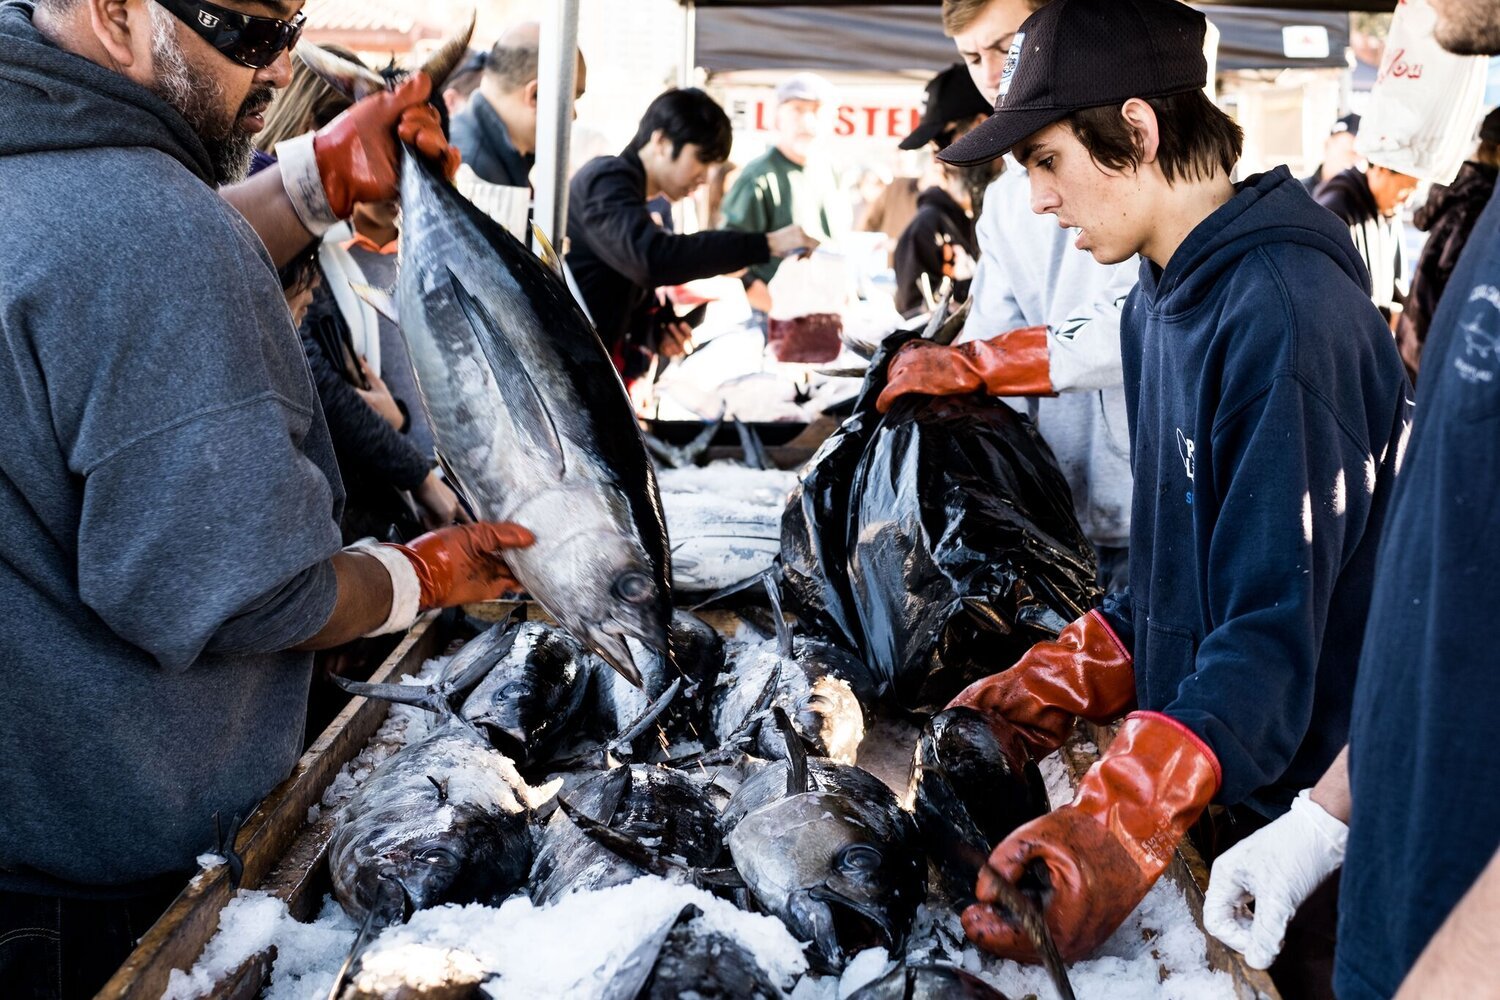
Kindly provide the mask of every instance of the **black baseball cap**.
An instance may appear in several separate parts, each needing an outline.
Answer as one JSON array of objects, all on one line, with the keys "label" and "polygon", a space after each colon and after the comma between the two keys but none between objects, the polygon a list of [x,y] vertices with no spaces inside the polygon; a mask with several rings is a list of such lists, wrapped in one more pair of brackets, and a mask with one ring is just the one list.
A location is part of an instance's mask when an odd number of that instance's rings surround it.
[{"label": "black baseball cap", "polygon": [[1479,137],[1482,141],[1500,144],[1500,106],[1489,112],[1482,121],[1479,131]]},{"label": "black baseball cap", "polygon": [[1153,98],[1200,89],[1207,83],[1207,64],[1203,50],[1207,21],[1201,13],[1176,0],[1052,0],[1026,20],[1016,34],[1006,62],[994,111],[989,119],[939,154],[940,160],[960,166],[995,160],[1027,137],[1081,109],[1121,103],[1131,98]]},{"label": "black baseball cap", "polygon": [[991,107],[975,85],[964,63],[955,63],[932,78],[926,86],[925,106],[919,124],[898,146],[905,151],[919,149],[942,134],[950,125],[990,113]]},{"label": "black baseball cap", "polygon": [[1359,131],[1361,118],[1358,114],[1350,113],[1336,120],[1330,129],[1330,135],[1335,135],[1347,132],[1357,136]]}]

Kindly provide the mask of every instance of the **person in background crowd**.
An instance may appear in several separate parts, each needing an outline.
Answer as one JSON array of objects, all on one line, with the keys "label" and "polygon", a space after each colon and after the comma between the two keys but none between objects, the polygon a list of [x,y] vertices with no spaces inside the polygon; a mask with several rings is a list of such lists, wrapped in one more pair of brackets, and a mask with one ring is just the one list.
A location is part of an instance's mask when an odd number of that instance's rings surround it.
[{"label": "person in background crowd", "polygon": [[1417,228],[1429,234],[1419,258],[1397,328],[1398,344],[1412,380],[1416,380],[1421,354],[1434,313],[1475,224],[1492,197],[1500,169],[1500,107],[1487,113],[1480,127],[1478,148],[1474,156],[1465,162],[1451,185],[1433,187],[1424,205],[1415,211],[1413,221]]},{"label": "person in background crowd", "polygon": [[355,202],[394,198],[403,140],[450,174],[456,169],[423,73],[358,103],[323,129],[279,144],[277,164],[242,182],[271,97],[288,83],[303,4],[206,6],[90,0],[0,2],[0,232],[0,392],[10,420],[0,443],[0,618],[46,640],[6,644],[10,707],[0,718],[0,981],[8,998],[92,997],[214,843],[213,817],[243,816],[292,770],[301,749],[314,650],[409,626],[422,610],[498,596],[516,587],[500,552],[532,541],[520,526],[487,524],[447,527],[399,548],[371,543],[342,550],[337,521],[343,497],[332,448],[276,272]]},{"label": "person in background crowd", "polygon": [[[397,202],[355,203],[350,223],[333,226],[322,242],[297,259],[310,255],[319,280],[307,291],[309,318],[295,317],[333,443],[346,496],[340,531],[347,545],[371,535],[386,541],[403,541],[419,535],[423,527],[433,528],[468,519],[455,494],[437,472],[434,445],[418,400],[414,374],[396,325],[358,298],[354,286],[394,287]],[[297,60],[287,89],[274,101],[256,145],[260,151],[326,124],[349,107],[350,101]],[[356,64],[363,64],[353,52],[328,45],[328,50]],[[393,396],[381,372],[398,388]],[[269,164],[275,159],[266,153],[258,162]]]},{"label": "person in background crowd", "polygon": [[628,378],[641,374],[654,353],[675,356],[687,350],[691,335],[667,308],[651,299],[655,288],[736,271],[778,256],[815,248],[816,242],[794,223],[768,233],[721,230],[682,235],[667,232],[649,211],[648,202],[661,197],[670,203],[689,196],[705,181],[710,165],[726,160],[732,140],[731,123],[721,107],[700,89],[672,89],[657,97],[647,109],[630,144],[620,155],[594,158],[571,180],[567,262],[601,338]]},{"label": "person in background crowd", "polygon": [[867,219],[875,210],[892,180],[889,174],[882,169],[871,166],[863,166],[857,169],[856,175],[849,184],[853,207],[852,216],[852,225],[855,230],[866,232],[875,231],[866,225]]},{"label": "person in background crowd", "polygon": [[1366,170],[1350,167],[1328,179],[1318,189],[1315,196],[1318,202],[1340,217],[1349,226],[1351,238],[1370,272],[1373,300],[1393,327],[1404,303],[1408,285],[1403,253],[1404,226],[1398,213],[1417,186],[1417,178],[1371,163]]},{"label": "person in background crowd", "polygon": [[[844,205],[831,171],[818,161],[817,144],[828,132],[835,96],[832,85],[814,73],[797,73],[776,87],[775,144],[743,168],[721,205],[725,229],[756,233],[768,233],[794,225],[821,242],[849,229]],[[750,268],[743,280],[751,308],[761,314],[770,313],[771,299],[768,284],[780,263],[779,256]]]},{"label": "person in background crowd", "polygon": [[[539,24],[530,21],[510,28],[496,41],[489,54],[476,92],[472,94],[466,106],[452,117],[450,129],[451,142],[474,173],[485,182],[512,187],[528,187],[536,149]],[[586,83],[586,67],[580,51],[576,79],[575,101],[583,96]]]},{"label": "person in background crowd", "polygon": [[922,182],[927,175],[927,164],[923,163],[922,176],[894,176],[874,203],[869,205],[862,218],[857,221],[855,230],[865,232],[882,232],[887,238],[890,246],[889,259],[893,266],[895,243],[916,215],[918,197],[924,186]]},{"label": "person in background crowd", "polygon": [[[1123,590],[1128,582],[1131,488],[1127,418],[1121,371],[1119,328],[1121,307],[1139,273],[1131,261],[1106,266],[1074,244],[1074,235],[1034,212],[1024,170],[1004,170],[988,189],[976,225],[981,258],[970,289],[971,311],[956,347],[940,351],[907,351],[891,368],[892,394],[913,390],[932,394],[973,391],[980,384],[989,394],[1015,398],[1010,404],[1030,415],[1053,452],[1070,487],[1078,520],[1097,553],[1100,583],[1108,591]],[[988,101],[998,100],[1006,54],[1020,25],[1047,0],[944,0],[943,27],[952,38],[976,86]]]},{"label": "person in background crowd", "polygon": [[1047,868],[1047,921],[1065,960],[1086,957],[1119,926],[1165,869],[1179,840],[1213,803],[1232,810],[1242,830],[1285,813],[1300,788],[1329,765],[1343,743],[1382,526],[1409,414],[1408,387],[1393,340],[1367,296],[1366,273],[1338,221],[1317,206],[1284,165],[1235,185],[1230,178],[1243,146],[1240,128],[1206,97],[1205,16],[1177,0],[1053,0],[1022,23],[994,116],[939,155],[950,162],[975,163],[1011,150],[1027,172],[1033,208],[1075,231],[1075,244],[1108,264],[1141,257],[1139,280],[1122,313],[1121,330],[1135,475],[1130,588],[1027,652],[1014,667],[971,685],[953,701],[984,712],[998,732],[1039,756],[1059,746],[1079,716],[1102,722],[1128,714],[1111,744],[1082,780],[1073,802],[1020,827],[996,847],[982,871],[963,924],[972,941],[1002,957],[1038,960],[1028,936],[997,913],[1001,881],[1013,885],[1038,864]]},{"label": "person in background crowd", "polygon": [[[925,274],[928,290],[935,295],[944,277],[954,280],[954,303],[966,301],[979,252],[973,221],[985,189],[994,176],[995,167],[985,163],[977,169],[938,164],[940,183],[926,189],[919,198],[917,215],[898,240],[895,251],[896,307],[907,318],[929,309],[921,285]],[[923,115],[916,129],[899,144],[906,151],[931,144],[940,151],[985,119],[992,108],[976,88],[964,65],[956,64],[928,81]]]},{"label": "person in background crowd", "polygon": [[1360,115],[1351,113],[1340,118],[1334,123],[1324,143],[1322,160],[1313,173],[1301,181],[1310,194],[1316,195],[1317,190],[1322,184],[1345,170],[1358,165],[1360,161],[1355,145],[1360,125]]},{"label": "person in background crowd", "polygon": [[473,93],[479,88],[484,71],[488,64],[490,56],[489,52],[471,50],[466,58],[444,83],[443,100],[450,119],[465,109],[469,103]]},{"label": "person in background crowd", "polygon": [[[1500,563],[1500,535],[1493,530],[1500,493],[1500,351],[1500,199],[1491,198],[1462,251],[1431,321],[1411,431],[1381,545],[1355,694],[1347,749],[1293,811],[1240,844],[1214,865],[1204,909],[1205,927],[1259,968],[1276,957],[1288,917],[1307,908],[1310,894],[1342,866],[1335,985],[1340,1000],[1494,1000],[1500,993],[1494,958],[1500,951],[1500,797],[1495,794],[1493,754],[1484,726],[1500,707],[1493,640],[1484,627],[1500,598],[1494,570]],[[1433,0],[1437,43],[1459,55],[1500,56],[1500,7],[1486,0]]]}]

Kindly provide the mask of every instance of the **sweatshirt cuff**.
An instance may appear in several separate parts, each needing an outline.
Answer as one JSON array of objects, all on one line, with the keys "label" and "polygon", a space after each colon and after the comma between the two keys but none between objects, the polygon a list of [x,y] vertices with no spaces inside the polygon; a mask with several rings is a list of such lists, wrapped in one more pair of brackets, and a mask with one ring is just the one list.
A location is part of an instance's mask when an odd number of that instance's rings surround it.
[{"label": "sweatshirt cuff", "polygon": [[358,552],[371,556],[380,562],[390,576],[392,587],[392,599],[390,611],[385,621],[374,630],[365,633],[366,638],[409,629],[420,614],[420,583],[409,558],[397,547],[376,542],[373,538],[364,538],[345,548],[345,552]]},{"label": "sweatshirt cuff", "polygon": [[275,149],[284,189],[298,218],[309,232],[318,238],[339,221],[330,206],[316,161],[313,133],[308,132],[276,144]]}]

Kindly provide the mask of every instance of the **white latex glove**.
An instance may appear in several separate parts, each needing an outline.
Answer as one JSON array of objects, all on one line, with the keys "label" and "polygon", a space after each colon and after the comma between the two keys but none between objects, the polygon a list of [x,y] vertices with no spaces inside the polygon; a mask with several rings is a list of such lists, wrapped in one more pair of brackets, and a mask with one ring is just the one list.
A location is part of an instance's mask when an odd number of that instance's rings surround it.
[{"label": "white latex glove", "polygon": [[[1247,966],[1262,970],[1268,968],[1281,950],[1286,926],[1297,909],[1343,861],[1349,828],[1312,800],[1308,789],[1298,794],[1289,812],[1226,851],[1212,866],[1203,912],[1204,928],[1227,946],[1243,953]],[[1253,900],[1253,915],[1246,907]]]}]

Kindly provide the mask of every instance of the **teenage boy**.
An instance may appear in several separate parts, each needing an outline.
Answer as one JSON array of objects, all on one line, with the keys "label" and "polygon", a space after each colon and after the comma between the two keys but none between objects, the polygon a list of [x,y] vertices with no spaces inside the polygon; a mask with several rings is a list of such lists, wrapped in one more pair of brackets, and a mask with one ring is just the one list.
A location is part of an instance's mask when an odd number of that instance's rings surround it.
[{"label": "teenage boy", "polygon": [[1129,587],[1003,672],[974,684],[955,700],[1010,725],[1036,755],[1063,742],[1077,716],[1104,722],[1133,710],[1070,804],[1021,827],[994,849],[963,920],[970,939],[999,956],[1037,960],[1029,941],[994,910],[999,882],[1017,882],[1035,861],[1047,867],[1053,891],[1046,917],[1065,959],[1086,957],[1122,922],[1164,870],[1177,843],[1212,800],[1256,824],[1282,813],[1343,745],[1382,515],[1389,498],[1408,410],[1405,376],[1389,332],[1369,299],[1368,279],[1340,221],[1316,205],[1284,166],[1234,185],[1229,176],[1241,150],[1241,130],[1205,98],[1204,16],[1176,0],[1053,0],[1020,26],[992,118],[940,155],[949,162],[973,163],[1013,151],[1029,173],[1034,211],[1055,216],[1103,264],[1142,255],[1139,282],[1124,306],[1121,331],[1135,480]]},{"label": "teenage boy", "polygon": [[[1098,557],[1100,583],[1108,590],[1123,589],[1128,577],[1131,483],[1119,337],[1120,311],[1138,272],[1133,260],[1105,267],[1079,248],[1049,220],[1032,213],[1025,174],[1013,165],[988,186],[975,227],[980,254],[970,291],[971,310],[957,346],[915,344],[902,351],[889,369],[889,385],[878,404],[884,408],[909,391],[932,395],[972,392],[978,386],[1029,414],[1057,460],[1072,493],[1075,512]],[[943,0],[942,17],[945,33],[952,37],[974,83],[992,107],[998,100],[1005,54],[1020,26],[1047,0]]]},{"label": "teenage boy", "polygon": [[[597,157],[584,166],[571,182],[568,263],[603,342],[620,362],[625,359],[627,340],[647,352],[679,349],[689,332],[673,321],[659,322],[650,299],[654,288],[724,274],[818,245],[794,223],[770,232],[709,231],[685,235],[669,233],[651,215],[646,204],[659,196],[673,202],[688,196],[705,181],[710,167],[727,159],[732,141],[731,123],[722,108],[700,89],[674,89],[661,94],[649,105],[629,146],[618,156]],[[622,370],[632,375],[647,367],[632,356]]]},{"label": "teenage boy", "polygon": [[[1500,700],[1495,644],[1483,624],[1497,605],[1494,567],[1500,560],[1500,534],[1495,533],[1500,477],[1500,199],[1492,199],[1474,227],[1435,314],[1423,361],[1415,419],[1381,552],[1354,702],[1348,748],[1297,810],[1242,842],[1214,866],[1204,924],[1259,968],[1276,955],[1287,917],[1343,862],[1334,983],[1342,1000],[1492,1000],[1500,994],[1493,958],[1500,950],[1500,797],[1495,790],[1493,756],[1482,731]],[[1489,0],[1435,0],[1435,38],[1444,48],[1462,55],[1500,55],[1500,8]],[[1242,917],[1253,897],[1253,921]]]}]

